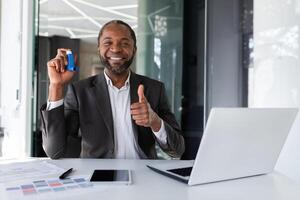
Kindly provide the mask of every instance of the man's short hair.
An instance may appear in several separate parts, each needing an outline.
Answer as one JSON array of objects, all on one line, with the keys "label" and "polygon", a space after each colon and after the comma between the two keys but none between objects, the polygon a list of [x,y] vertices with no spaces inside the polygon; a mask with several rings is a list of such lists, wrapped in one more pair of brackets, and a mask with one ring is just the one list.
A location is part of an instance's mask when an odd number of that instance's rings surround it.
[{"label": "man's short hair", "polygon": [[134,48],[136,48],[136,37],[135,33],[131,27],[129,26],[131,25],[129,25],[123,21],[119,20],[112,20],[103,25],[99,32],[98,37],[98,48],[100,45],[100,41],[99,43],[100,38],[102,35],[104,30],[107,26],[111,24],[116,24],[123,25],[129,30],[132,40],[133,38],[134,44]]}]

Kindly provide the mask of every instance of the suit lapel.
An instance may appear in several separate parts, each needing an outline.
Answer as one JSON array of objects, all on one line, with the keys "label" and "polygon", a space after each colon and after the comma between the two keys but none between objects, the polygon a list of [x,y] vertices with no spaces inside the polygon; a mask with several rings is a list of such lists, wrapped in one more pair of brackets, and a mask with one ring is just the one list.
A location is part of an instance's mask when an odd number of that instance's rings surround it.
[{"label": "suit lapel", "polygon": [[114,140],[113,121],[111,106],[110,100],[107,83],[103,73],[101,75],[100,73],[94,83],[96,85],[92,89],[96,99],[96,106],[98,110],[101,114],[108,129],[110,136],[111,134],[112,140],[113,142]]},{"label": "suit lapel", "polygon": [[138,96],[137,91],[139,84],[141,84],[141,81],[135,73],[131,72],[130,81],[130,92],[131,104],[134,103],[138,102],[139,100]]},{"label": "suit lapel", "polygon": [[[131,104],[138,102],[139,100],[138,96],[137,91],[139,84],[142,84],[142,82],[139,78],[135,73],[131,72],[130,81],[130,94]],[[133,129],[137,130],[135,131],[134,132],[136,141],[138,141],[138,127],[133,119],[132,118]]]}]

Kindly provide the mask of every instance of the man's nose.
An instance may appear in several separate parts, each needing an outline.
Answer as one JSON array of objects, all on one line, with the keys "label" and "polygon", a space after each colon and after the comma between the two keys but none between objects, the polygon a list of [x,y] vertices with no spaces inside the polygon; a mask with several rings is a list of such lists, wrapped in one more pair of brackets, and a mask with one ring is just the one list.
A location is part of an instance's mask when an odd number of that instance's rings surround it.
[{"label": "man's nose", "polygon": [[120,52],[121,51],[121,47],[120,44],[116,43],[114,44],[112,44],[110,48],[110,51],[115,52]]}]

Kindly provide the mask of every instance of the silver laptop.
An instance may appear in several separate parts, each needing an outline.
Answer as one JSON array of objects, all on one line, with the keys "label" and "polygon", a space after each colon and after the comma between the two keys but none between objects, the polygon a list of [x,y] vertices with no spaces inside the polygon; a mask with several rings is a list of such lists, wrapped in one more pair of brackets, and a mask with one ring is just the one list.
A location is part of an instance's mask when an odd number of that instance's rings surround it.
[{"label": "silver laptop", "polygon": [[149,168],[157,172],[181,181],[191,185],[202,184],[227,180],[258,175],[264,174],[272,172],[298,111],[298,108],[213,108],[210,113],[203,136],[195,161],[188,166],[174,168],[166,165],[148,165]]}]

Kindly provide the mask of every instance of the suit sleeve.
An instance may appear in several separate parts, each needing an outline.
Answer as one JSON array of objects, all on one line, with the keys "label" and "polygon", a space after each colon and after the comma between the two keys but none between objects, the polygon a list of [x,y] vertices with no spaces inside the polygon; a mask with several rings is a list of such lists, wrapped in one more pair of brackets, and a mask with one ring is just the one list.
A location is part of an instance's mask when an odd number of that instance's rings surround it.
[{"label": "suit sleeve", "polygon": [[177,122],[173,113],[171,112],[166,93],[164,85],[162,84],[160,92],[160,96],[159,103],[157,111],[158,116],[164,121],[165,128],[167,135],[167,144],[165,145],[160,145],[163,151],[164,151],[169,155],[172,157],[181,157],[181,156],[184,152],[185,148],[184,139],[182,135],[181,136],[181,131],[180,127]]},{"label": "suit sleeve", "polygon": [[42,127],[43,148],[48,156],[53,159],[57,159],[65,156],[67,148],[67,142],[69,136],[74,136],[78,134],[79,125],[78,106],[74,89],[73,85],[69,85],[66,95],[64,99],[64,105],[58,107],[48,111],[46,109],[46,104],[43,105],[41,109]]}]

